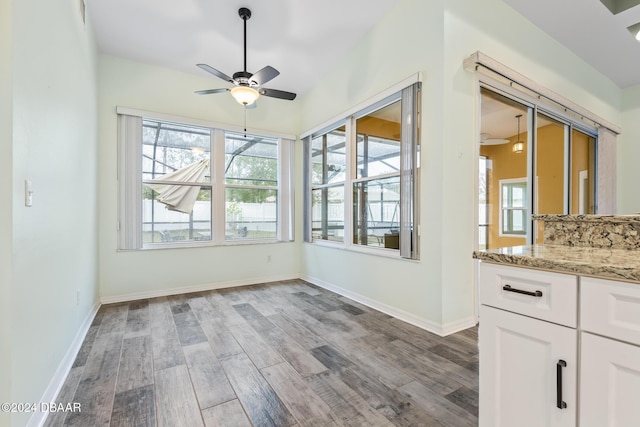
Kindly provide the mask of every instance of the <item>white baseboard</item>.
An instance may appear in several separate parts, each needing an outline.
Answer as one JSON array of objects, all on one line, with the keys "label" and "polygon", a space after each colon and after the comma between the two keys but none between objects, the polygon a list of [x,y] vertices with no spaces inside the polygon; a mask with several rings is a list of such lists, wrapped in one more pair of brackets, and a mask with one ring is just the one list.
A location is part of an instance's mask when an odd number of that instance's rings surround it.
[{"label": "white baseboard", "polygon": [[303,275],[299,278],[321,287],[349,298],[355,301],[382,312],[403,321],[440,336],[445,336],[468,328],[476,324],[475,318],[471,317],[447,324],[443,325],[439,323],[426,319],[420,317],[408,312],[389,305],[335,285],[317,278],[305,275]]},{"label": "white baseboard", "polygon": [[[100,307],[100,303],[96,303],[89,312],[79,329],[58,367],[48,386],[40,400],[40,402],[46,403],[55,402],[58,395],[71,369],[88,331]],[[30,417],[27,427],[38,427],[43,426],[49,413],[37,411]]]},{"label": "white baseboard", "polygon": [[211,283],[181,287],[160,290],[156,290],[126,294],[111,296],[104,296],[99,299],[102,304],[107,304],[125,302],[151,298],[161,297],[188,293],[208,291],[233,287],[245,286],[273,282],[287,280],[292,280],[300,278],[298,274],[283,275],[271,276],[231,281]]}]

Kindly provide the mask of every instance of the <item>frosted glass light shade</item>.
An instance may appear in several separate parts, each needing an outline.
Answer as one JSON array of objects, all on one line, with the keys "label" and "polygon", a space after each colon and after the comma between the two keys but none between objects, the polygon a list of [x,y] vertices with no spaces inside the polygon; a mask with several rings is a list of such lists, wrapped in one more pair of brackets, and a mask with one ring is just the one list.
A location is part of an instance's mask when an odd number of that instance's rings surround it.
[{"label": "frosted glass light shade", "polygon": [[243,105],[247,106],[252,104],[258,99],[259,95],[258,91],[250,87],[246,86],[237,86],[231,89],[231,94],[237,102]]}]

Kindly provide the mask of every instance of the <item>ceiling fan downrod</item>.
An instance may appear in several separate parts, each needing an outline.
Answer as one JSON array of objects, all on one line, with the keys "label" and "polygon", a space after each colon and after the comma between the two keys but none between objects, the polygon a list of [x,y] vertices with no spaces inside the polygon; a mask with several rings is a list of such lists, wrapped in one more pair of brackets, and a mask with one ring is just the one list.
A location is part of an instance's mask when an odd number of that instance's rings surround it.
[{"label": "ceiling fan downrod", "polygon": [[240,8],[238,12],[240,17],[243,19],[244,23],[244,71],[246,74],[247,70],[247,20],[251,18],[251,13],[250,9],[243,7],[241,8]]}]

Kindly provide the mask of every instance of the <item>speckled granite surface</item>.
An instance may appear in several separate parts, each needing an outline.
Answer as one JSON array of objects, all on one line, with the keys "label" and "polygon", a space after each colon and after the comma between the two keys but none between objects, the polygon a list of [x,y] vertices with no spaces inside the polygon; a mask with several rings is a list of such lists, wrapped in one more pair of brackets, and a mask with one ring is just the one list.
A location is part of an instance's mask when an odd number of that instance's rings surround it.
[{"label": "speckled granite surface", "polygon": [[488,262],[548,270],[602,278],[628,281],[640,284],[640,250],[582,247],[563,245],[545,245],[518,246],[482,251],[475,251],[472,257]]},{"label": "speckled granite surface", "polygon": [[544,222],[544,244],[561,245],[576,247],[609,248],[614,249],[640,249],[640,215],[536,215],[532,219]]}]

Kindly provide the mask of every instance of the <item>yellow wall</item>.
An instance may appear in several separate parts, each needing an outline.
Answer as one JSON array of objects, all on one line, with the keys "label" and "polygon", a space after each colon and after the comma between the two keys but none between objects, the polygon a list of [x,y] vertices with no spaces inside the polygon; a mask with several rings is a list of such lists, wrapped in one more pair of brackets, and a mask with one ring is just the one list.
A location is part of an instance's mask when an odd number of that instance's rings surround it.
[{"label": "yellow wall", "polygon": [[[505,179],[527,178],[527,160],[528,144],[524,142],[524,152],[517,154],[513,152],[512,146],[517,138],[511,137],[509,143],[498,145],[488,145],[480,147],[480,154],[487,157],[491,162],[491,166],[487,173],[487,180],[488,186],[487,191],[488,203],[489,207],[488,212],[487,248],[493,248],[522,245],[526,243],[526,237],[503,237],[499,235],[500,195],[499,181]],[[527,133],[523,133],[520,138],[523,142],[527,140]]]},{"label": "yellow wall", "polygon": [[588,179],[589,190],[588,197],[588,205],[589,209],[586,213],[595,213],[593,193],[595,178],[593,171],[594,159],[595,154],[593,138],[581,132],[572,131],[571,174],[571,205],[570,210],[572,214],[579,214],[579,172],[585,170],[589,170]]}]

